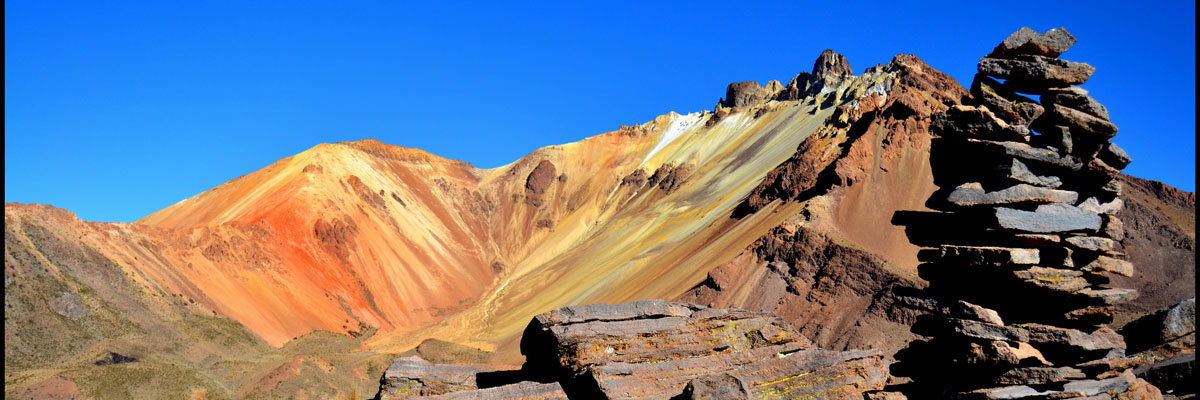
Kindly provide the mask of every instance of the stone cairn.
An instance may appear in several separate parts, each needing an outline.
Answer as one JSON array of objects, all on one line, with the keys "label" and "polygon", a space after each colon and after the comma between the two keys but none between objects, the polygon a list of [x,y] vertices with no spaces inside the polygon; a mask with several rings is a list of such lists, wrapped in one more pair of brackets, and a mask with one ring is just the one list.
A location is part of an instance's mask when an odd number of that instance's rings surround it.
[{"label": "stone cairn", "polygon": [[[1112,322],[1116,305],[1136,298],[1136,290],[1104,287],[1112,273],[1131,277],[1134,266],[1122,259],[1124,230],[1115,215],[1122,206],[1119,181],[1113,180],[1131,159],[1111,141],[1117,131],[1105,108],[1080,87],[1095,70],[1090,65],[1057,58],[1077,40],[1062,27],[1041,34],[1024,27],[1007,38],[979,62],[968,99],[933,118],[931,161],[935,183],[941,188],[926,203],[935,213],[897,213],[897,222],[907,225],[911,241],[921,246],[919,274],[930,283],[926,290],[932,312],[914,323],[913,332],[926,336],[899,353],[892,373],[913,378],[905,391],[913,398],[1016,399],[1082,398],[1101,399],[1162,398],[1157,389],[1130,373],[1135,361],[1126,357],[1123,337],[1106,325]],[[1018,93],[1040,96],[1039,102]]]}]

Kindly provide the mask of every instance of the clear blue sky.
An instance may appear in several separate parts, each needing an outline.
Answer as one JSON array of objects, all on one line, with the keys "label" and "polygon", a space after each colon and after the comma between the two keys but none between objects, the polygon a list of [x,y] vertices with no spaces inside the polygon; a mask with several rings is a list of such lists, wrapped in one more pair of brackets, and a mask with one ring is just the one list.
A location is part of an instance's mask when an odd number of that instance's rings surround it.
[{"label": "clear blue sky", "polygon": [[497,5],[480,2],[163,2],[6,0],[5,5],[5,201],[46,203],[72,210],[85,220],[130,221],[320,143],[373,138],[488,167],[504,165],[541,146],[571,142],[672,111],[684,113],[712,108],[730,81],[788,79],[810,66],[825,47],[845,54],[857,73],[898,53],[912,53],[964,83],[970,82],[977,60],[1007,35],[1025,24],[1039,31],[1064,25],[1081,41],[1062,58],[1088,62],[1099,69],[1084,87],[1109,108],[1120,131],[1117,140],[1136,160],[1125,172],[1195,191],[1195,2],[1005,2],[981,9],[964,2],[822,2],[642,2],[556,2]]}]

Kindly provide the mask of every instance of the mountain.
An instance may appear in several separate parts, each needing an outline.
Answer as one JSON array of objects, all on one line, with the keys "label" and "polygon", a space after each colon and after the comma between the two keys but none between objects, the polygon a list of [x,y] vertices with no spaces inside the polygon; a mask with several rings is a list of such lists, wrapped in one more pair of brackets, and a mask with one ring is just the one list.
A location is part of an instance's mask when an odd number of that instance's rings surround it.
[{"label": "mountain", "polygon": [[[845,57],[828,50],[787,84],[732,83],[713,111],[667,115],[573,143],[542,148],[506,166],[488,169],[373,140],[319,145],[128,224],[83,222],[69,212],[44,205],[5,204],[6,396],[33,397],[72,391],[95,397],[368,397],[392,356],[434,339],[491,352],[490,363],[519,365],[518,340],[532,316],[570,305],[668,299],[773,312],[823,348],[879,348],[889,355],[913,337],[907,330],[915,313],[904,288],[920,288],[915,248],[892,218],[897,210],[921,210],[935,188],[929,166],[930,117],[968,95],[957,82],[909,54],[855,75]],[[1129,176],[1126,213],[1133,213],[1127,246],[1143,250],[1134,260],[1144,272],[1126,284],[1173,288],[1129,311],[1132,316],[1194,294],[1194,285],[1167,284],[1180,277],[1193,277],[1194,243],[1194,195]],[[93,364],[111,352],[138,360],[104,367]],[[113,367],[142,378],[112,381]]]}]

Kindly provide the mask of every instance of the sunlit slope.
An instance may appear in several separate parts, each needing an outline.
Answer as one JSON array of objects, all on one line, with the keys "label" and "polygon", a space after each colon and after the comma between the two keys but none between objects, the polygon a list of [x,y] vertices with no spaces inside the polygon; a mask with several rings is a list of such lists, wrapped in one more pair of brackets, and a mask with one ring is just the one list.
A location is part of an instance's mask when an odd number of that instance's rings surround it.
[{"label": "sunlit slope", "polygon": [[[859,99],[885,97],[895,83],[896,69],[878,65],[855,77],[840,56],[827,51],[810,74],[802,73],[790,85],[742,86],[712,112],[662,115],[654,120],[572,143],[540,149],[507,166],[484,170],[417,150],[383,144],[373,140],[321,145],[152,214],[134,225],[159,228],[186,239],[164,249],[161,262],[131,261],[144,274],[241,322],[275,346],[314,329],[353,333],[372,327],[380,331],[373,341],[383,348],[402,347],[433,337],[490,347],[515,337],[532,315],[565,305],[675,297],[700,282],[710,269],[731,259],[762,234],[796,212],[794,204],[776,203],[744,218],[731,218],[732,212],[771,170],[790,158],[813,132],[845,130],[829,119],[838,107],[857,108]],[[836,143],[813,151],[842,154]]]}]

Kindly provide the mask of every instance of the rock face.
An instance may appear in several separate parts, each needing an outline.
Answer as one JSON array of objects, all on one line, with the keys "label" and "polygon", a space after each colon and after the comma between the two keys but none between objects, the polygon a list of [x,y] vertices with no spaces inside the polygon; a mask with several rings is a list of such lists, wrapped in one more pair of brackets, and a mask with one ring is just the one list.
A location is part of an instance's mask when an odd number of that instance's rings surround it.
[{"label": "rock face", "polygon": [[[694,304],[651,300],[631,303],[567,307],[538,315],[530,322],[520,342],[527,361],[514,377],[522,381],[494,388],[479,388],[474,377],[488,374],[463,366],[436,366],[410,358],[399,359],[387,370],[381,383],[381,398],[404,398],[397,395],[455,395],[441,398],[515,398],[511,392],[527,398],[632,399],[706,398],[711,399],[782,398],[861,399],[864,392],[881,389],[887,378],[882,353],[862,351],[831,351],[812,348],[811,343],[782,320],[767,313],[702,307]],[[562,398],[553,389],[560,384],[566,391]]]},{"label": "rock face", "polygon": [[[899,358],[895,374],[913,377],[909,395],[991,399],[1048,398],[1162,398],[1157,389],[1131,374],[1124,338],[1108,326],[1114,316],[1113,307],[1136,298],[1136,290],[1106,287],[1113,274],[1132,275],[1133,266],[1122,259],[1117,214],[1121,205],[1116,168],[1101,160],[1107,158],[1124,167],[1128,159],[1109,149],[1117,128],[1108,121],[1106,110],[1074,85],[1084,83],[1094,70],[1090,65],[1057,59],[1076,39],[1062,28],[1040,34],[1023,27],[980,62],[971,104],[934,116],[933,178],[943,189],[932,196],[928,204],[944,213],[932,213],[914,222],[927,228],[910,230],[912,241],[934,248],[922,251],[921,276],[930,282],[924,293],[940,304],[955,303],[980,313],[951,313],[944,307],[922,317],[911,329],[930,339],[914,341]],[[1012,105],[1032,103],[1015,92],[1041,94],[1043,112],[1023,111]],[[1022,166],[1018,174],[993,165]],[[1034,136],[1013,134],[1031,131],[1041,134]],[[928,234],[939,229],[953,234]]]}]

